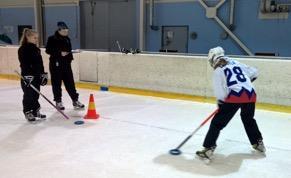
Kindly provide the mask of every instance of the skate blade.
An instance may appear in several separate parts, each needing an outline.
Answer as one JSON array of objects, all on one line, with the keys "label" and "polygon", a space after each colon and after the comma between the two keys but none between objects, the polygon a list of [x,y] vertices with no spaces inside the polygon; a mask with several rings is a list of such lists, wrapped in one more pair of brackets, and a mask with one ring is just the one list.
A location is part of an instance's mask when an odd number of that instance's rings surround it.
[{"label": "skate blade", "polygon": [[253,150],[252,151],[252,152],[258,155],[260,155],[266,157],[266,152],[267,151],[263,152],[259,150],[255,150],[257,149]]},{"label": "skate blade", "polygon": [[202,156],[196,155],[196,158],[200,160],[201,162],[202,160],[204,164],[208,165],[212,162],[212,158],[200,157]]},{"label": "skate blade", "polygon": [[46,118],[40,118],[34,121],[27,121],[31,124],[38,124],[44,121],[46,121]]},{"label": "skate blade", "polygon": [[83,108],[74,107],[74,110],[78,111],[83,110],[85,110],[85,107]]}]

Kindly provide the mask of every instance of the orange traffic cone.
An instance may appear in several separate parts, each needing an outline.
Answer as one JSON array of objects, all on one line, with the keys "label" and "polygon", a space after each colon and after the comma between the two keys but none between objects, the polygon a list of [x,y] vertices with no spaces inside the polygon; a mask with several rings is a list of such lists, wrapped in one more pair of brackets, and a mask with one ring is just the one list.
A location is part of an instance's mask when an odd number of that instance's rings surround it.
[{"label": "orange traffic cone", "polygon": [[95,105],[94,100],[93,94],[90,94],[90,98],[88,108],[87,114],[84,116],[84,119],[97,119],[99,118],[99,114],[96,113]]}]

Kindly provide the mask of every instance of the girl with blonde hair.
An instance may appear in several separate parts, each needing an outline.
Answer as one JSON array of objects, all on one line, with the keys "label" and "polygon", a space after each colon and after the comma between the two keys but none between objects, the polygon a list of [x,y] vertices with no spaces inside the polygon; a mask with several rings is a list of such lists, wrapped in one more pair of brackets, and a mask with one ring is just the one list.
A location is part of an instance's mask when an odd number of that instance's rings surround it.
[{"label": "girl with blonde hair", "polygon": [[21,85],[23,92],[23,101],[22,99],[23,107],[23,112],[26,119],[30,122],[35,122],[39,118],[43,119],[47,116],[40,113],[40,105],[38,101],[39,97],[39,94],[33,90],[30,86],[31,84],[39,90],[41,85],[43,86],[47,84],[48,74],[44,70],[43,62],[40,50],[38,46],[38,33],[32,29],[24,28],[22,36],[20,42],[20,46],[18,52],[18,56],[20,64],[21,72],[23,79],[21,79]]}]

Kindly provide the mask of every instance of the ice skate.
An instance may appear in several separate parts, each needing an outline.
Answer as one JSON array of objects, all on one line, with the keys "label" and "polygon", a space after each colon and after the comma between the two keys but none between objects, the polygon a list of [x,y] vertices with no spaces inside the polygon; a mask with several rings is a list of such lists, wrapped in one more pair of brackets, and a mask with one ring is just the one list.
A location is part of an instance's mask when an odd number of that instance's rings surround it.
[{"label": "ice skate", "polygon": [[264,153],[266,152],[266,149],[262,140],[258,140],[258,142],[257,143],[252,145],[253,148],[259,152]]},{"label": "ice skate", "polygon": [[[37,115],[36,117],[32,110],[31,111],[25,112],[25,117],[29,123],[34,124],[36,124],[46,120],[45,118],[46,116],[39,113],[38,117]],[[37,119],[38,118],[40,119]]]},{"label": "ice skate", "polygon": [[34,117],[37,117],[35,119],[37,120],[33,122],[36,123],[38,123],[46,120],[46,115],[42,114],[38,111],[35,116],[34,114]]},{"label": "ice skate", "polygon": [[196,156],[200,159],[205,161],[205,163],[210,163],[210,162],[212,159],[215,148],[216,147],[212,147],[208,148],[204,148],[203,150],[199,151],[196,152]]},{"label": "ice skate", "polygon": [[35,122],[36,120],[35,116],[33,115],[33,111],[31,110],[32,111],[28,111],[23,114],[25,114],[25,118],[26,118],[28,122]]},{"label": "ice skate", "polygon": [[80,102],[77,100],[78,101],[74,101],[73,104],[75,110],[81,110],[85,108],[85,105]]},{"label": "ice skate", "polygon": [[62,102],[60,101],[61,102],[56,102],[56,107],[60,110],[65,110],[65,107],[64,107]]},{"label": "ice skate", "polygon": [[34,116],[42,119],[45,119],[46,117],[46,115],[44,114],[42,114],[38,112],[38,113]]},{"label": "ice skate", "polygon": [[34,113],[34,117],[41,118],[41,119],[45,119],[46,117],[46,115],[40,113],[40,110],[38,110]]}]

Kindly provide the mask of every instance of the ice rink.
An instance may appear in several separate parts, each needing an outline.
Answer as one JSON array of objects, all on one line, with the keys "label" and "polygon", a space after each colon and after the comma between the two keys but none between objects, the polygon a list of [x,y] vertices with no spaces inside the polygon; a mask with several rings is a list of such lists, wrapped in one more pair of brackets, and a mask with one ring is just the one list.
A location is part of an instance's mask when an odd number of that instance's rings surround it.
[{"label": "ice rink", "polygon": [[[174,100],[91,90],[79,89],[80,99],[87,107],[90,93],[94,94],[96,110],[102,117],[97,120],[85,121],[85,125],[74,125],[74,121],[81,119],[87,113],[87,108],[83,111],[74,111],[68,95],[63,89],[63,101],[66,108],[65,112],[71,120],[64,119],[48,102],[41,98],[42,113],[47,114],[47,120],[35,125],[27,123],[22,112],[22,91],[18,81],[0,79],[0,178],[7,178],[198,178],[207,177],[248,178],[291,178],[291,114],[260,110],[256,110],[256,119],[263,136],[267,151],[265,156],[253,151],[249,143],[238,112],[226,128],[222,131],[218,140],[213,162],[208,165],[195,157],[195,152],[201,148],[204,137],[209,126],[209,122],[181,148],[183,154],[179,156],[168,155],[168,151],[176,147],[211,113],[216,109],[216,105],[212,104],[178,100]],[[42,91],[49,99],[53,99],[50,85],[42,87]]]}]

